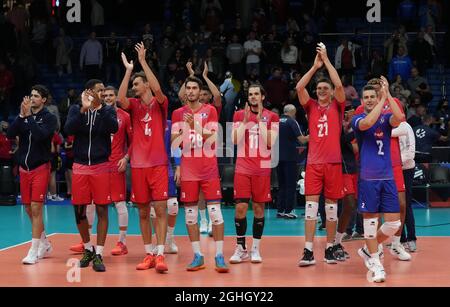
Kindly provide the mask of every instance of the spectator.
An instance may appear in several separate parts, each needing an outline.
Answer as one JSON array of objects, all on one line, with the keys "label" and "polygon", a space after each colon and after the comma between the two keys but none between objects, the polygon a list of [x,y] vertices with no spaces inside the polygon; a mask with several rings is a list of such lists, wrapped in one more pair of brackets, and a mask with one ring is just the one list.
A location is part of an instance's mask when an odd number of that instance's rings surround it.
[{"label": "spectator", "polygon": [[399,30],[395,30],[392,36],[384,42],[384,46],[386,50],[385,55],[386,53],[386,63],[390,63],[394,56],[394,55],[398,53],[398,49],[400,49],[400,47],[403,47],[404,51],[403,53],[406,54],[407,52],[407,40],[405,36],[400,35],[400,34]]},{"label": "spectator", "polygon": [[414,64],[419,70],[419,71],[423,72],[431,66],[433,61],[432,51],[432,47],[429,42],[424,39],[425,34],[424,30],[417,33],[417,38],[411,47],[411,51],[410,55],[412,59]]},{"label": "spectator", "polygon": [[214,32],[216,31],[220,23],[221,18],[222,8],[220,2],[217,0],[204,0],[202,1],[201,10],[201,16],[204,21],[205,27],[207,31]]},{"label": "spectator", "polygon": [[439,133],[430,127],[434,120],[433,116],[426,114],[423,118],[423,124],[413,128],[416,139],[416,157],[415,161],[418,163],[432,163],[432,156],[431,154],[433,145],[434,145],[439,141],[446,142],[449,137],[440,135]]},{"label": "spectator", "polygon": [[341,76],[347,75],[353,78],[353,74],[355,67],[356,69],[355,53],[352,42],[350,42],[345,38],[341,41],[341,45],[337,48],[335,58],[335,67]]},{"label": "spectator", "polygon": [[179,41],[184,38],[189,46],[192,46],[193,42],[194,44],[195,35],[191,28],[191,23],[186,23],[184,26],[184,31],[180,32],[177,38],[178,40]]},{"label": "spectator", "polygon": [[289,93],[288,84],[282,78],[282,69],[278,67],[273,69],[271,77],[266,82],[264,86],[266,90],[267,96],[267,100],[270,104],[270,109],[276,108],[281,111],[285,105],[289,102]]},{"label": "spectator", "polygon": [[51,94],[48,94],[48,95],[45,107],[46,107],[49,112],[54,115],[55,115],[57,122],[57,129],[59,130],[61,126],[60,114],[58,108],[58,107],[54,102],[53,98]]},{"label": "spectator", "polygon": [[280,51],[282,48],[281,42],[277,40],[276,32],[271,31],[265,36],[265,40],[263,42],[263,46],[262,50],[264,57],[265,71],[263,72],[267,75],[269,75],[274,67],[281,65],[281,60]]},{"label": "spectator", "polygon": [[47,34],[47,26],[43,20],[39,19],[35,19],[33,23],[32,31],[31,36],[31,47],[33,55],[37,63],[41,64],[45,62],[45,49],[46,51],[45,45]]},{"label": "spectator", "polygon": [[312,34],[308,32],[306,32],[305,34],[304,32],[304,37],[303,41],[300,45],[299,55],[299,59],[301,67],[301,71],[304,72],[308,71],[312,65],[312,64],[317,53],[316,50],[316,42]]},{"label": "spectator", "polygon": [[240,110],[244,109],[246,104],[248,100],[248,94],[249,86],[250,84],[248,80],[244,79],[242,82],[242,85],[239,92],[238,96],[236,100],[236,105],[238,110]]},{"label": "spectator", "polygon": [[137,58],[137,54],[134,49],[135,45],[132,39],[128,37],[125,41],[125,44],[121,52],[124,53],[129,61],[133,61],[134,64],[135,62],[135,66],[138,63]]},{"label": "spectator", "polygon": [[246,37],[246,33],[242,26],[242,21],[240,17],[237,17],[235,21],[235,23],[234,27],[231,31],[232,36],[233,35],[237,35],[239,39],[239,42],[242,43],[244,42]]},{"label": "spectator", "polygon": [[91,26],[95,29],[101,33],[102,29],[105,24],[104,15],[104,10],[103,8],[97,0],[91,0],[91,17],[90,15],[91,22]]},{"label": "spectator", "polygon": [[232,42],[227,46],[226,52],[226,56],[228,60],[230,70],[233,75],[234,76],[239,80],[243,78],[242,63],[242,62],[244,55],[244,50],[243,46],[239,43],[239,38],[237,34],[233,34],[232,38]]},{"label": "spectator", "polygon": [[218,58],[214,56],[211,48],[209,48],[206,53],[206,55],[204,59],[203,58],[203,63],[206,63],[208,66],[208,71],[209,71],[208,75],[213,82],[216,83],[216,81],[222,78],[223,72],[223,68]]},{"label": "spectator", "polygon": [[59,36],[55,39],[54,44],[55,49],[56,47],[56,59],[55,63],[57,70],[58,76],[62,77],[64,69],[65,66],[67,74],[72,74],[72,70],[71,53],[73,49],[73,42],[71,38],[65,35],[64,29],[60,28],[59,32]]},{"label": "spectator", "polygon": [[411,77],[408,81],[408,87],[411,91],[412,93],[417,95],[421,98],[421,102],[426,105],[432,100],[433,96],[427,80],[419,75],[419,70],[415,67],[414,66],[411,70]]},{"label": "spectator", "polygon": [[336,31],[336,18],[333,9],[330,4],[329,1],[324,1],[322,2],[321,13],[318,15],[320,16],[319,21],[319,26],[320,32],[333,33],[337,32]]},{"label": "spectator", "polygon": [[[448,99],[446,98],[447,99],[442,99],[439,103],[437,107],[437,111],[435,112],[434,117],[436,119],[436,123],[435,130],[439,131],[440,134],[444,136],[449,136],[449,126],[450,114],[448,104]],[[444,146],[448,146],[448,144],[439,144]]]},{"label": "spectator", "polygon": [[430,25],[429,24],[426,28],[424,36],[424,40],[431,46],[432,57],[436,56],[437,52],[436,47],[436,36],[435,38],[433,27]]},{"label": "spectator", "polygon": [[11,92],[14,86],[14,78],[12,72],[8,69],[4,63],[0,61],[0,114],[2,115],[3,119],[7,121],[11,110],[11,102],[10,100]]},{"label": "spectator", "polygon": [[235,102],[237,98],[240,88],[240,82],[236,79],[234,79],[232,72],[227,72],[225,76],[225,80],[220,87],[220,91],[222,96],[225,100],[224,111],[224,122],[233,122],[233,117],[235,110]]},{"label": "spectator", "polygon": [[[104,48],[104,56],[106,75],[106,83],[110,84],[112,82],[119,82],[120,78],[120,68],[119,64],[120,58],[120,50],[121,52],[120,44],[116,37],[116,33],[111,31],[110,37],[106,40]],[[113,80],[112,78],[113,75]]]},{"label": "spectator", "polygon": [[[411,91],[407,90],[405,87],[405,85],[400,75],[398,75],[395,77],[395,81],[391,84],[390,89],[390,91],[392,94],[397,93],[397,95],[400,95],[406,98],[407,99],[411,95]],[[400,99],[400,97],[394,96],[395,97]]]},{"label": "spectator", "polygon": [[419,100],[419,104],[416,104],[413,106],[414,110],[414,114],[410,117],[408,119],[408,123],[414,130],[414,128],[423,124],[422,119],[423,121],[423,118],[426,114],[426,106],[422,104],[421,105]]},{"label": "spectator", "polygon": [[435,30],[437,17],[438,15],[438,8],[437,6],[433,4],[433,0],[427,0],[426,3],[422,3],[419,8],[418,13],[419,20],[421,29],[422,28],[424,28],[428,26],[431,26],[433,31]]},{"label": "spectator", "polygon": [[100,79],[100,71],[102,67],[103,61],[103,51],[102,46],[96,37],[96,32],[91,32],[89,39],[84,43],[81,49],[80,56],[80,69],[86,73],[86,79],[90,80],[91,79]]},{"label": "spectator", "polygon": [[413,1],[409,0],[403,0],[399,5],[397,11],[397,16],[400,23],[406,25],[407,30],[411,31],[417,28],[417,25],[415,25],[417,13],[417,7],[415,3]]},{"label": "spectator", "polygon": [[78,96],[75,89],[70,87],[67,91],[67,96],[61,100],[61,101],[58,106],[60,116],[61,118],[61,122],[63,128],[64,126],[67,118],[68,112],[71,106],[78,103]]},{"label": "spectator", "polygon": [[281,51],[281,59],[283,64],[283,68],[284,70],[288,70],[291,68],[295,68],[297,64],[298,60],[298,50],[294,43],[293,39],[290,36],[285,42],[283,47]]},{"label": "spectator", "polygon": [[145,24],[142,36],[142,41],[150,40],[153,41],[154,39],[154,37],[151,26],[148,22],[147,24]]},{"label": "spectator", "polygon": [[411,70],[413,66],[412,63],[411,58],[407,55],[406,54],[405,49],[403,46],[399,46],[397,56],[393,58],[389,66],[389,70],[388,74],[389,80],[393,80],[396,75],[400,75],[402,79],[403,80],[407,80],[410,78],[411,74]]},{"label": "spectator", "polygon": [[6,121],[1,121],[0,124],[0,166],[5,166],[3,165],[12,166],[13,156],[12,149],[14,142],[14,140],[9,139],[7,136],[7,131],[9,127],[9,123]]},{"label": "spectator", "polygon": [[377,50],[373,50],[371,58],[369,62],[369,72],[367,77],[365,77],[369,80],[373,78],[378,78],[382,76],[386,75],[386,63],[381,53]]},{"label": "spectator", "polygon": [[299,124],[295,121],[296,115],[296,110],[295,106],[289,104],[284,107],[284,114],[280,117],[279,138],[279,146],[280,150],[279,155],[279,163],[277,169],[279,185],[279,189],[277,203],[277,217],[282,217],[290,219],[296,219],[297,217],[294,210],[297,202],[296,191],[297,181],[299,176],[297,162],[299,158],[298,153],[298,148],[300,144],[306,144],[310,138],[301,133]]},{"label": "spectator", "polygon": [[169,39],[170,38],[164,37],[163,42],[159,48],[157,53],[160,71],[160,78],[161,80],[165,80],[164,76],[165,76],[167,68],[168,63],[173,54],[175,50],[175,49]]},{"label": "spectator", "polygon": [[353,106],[355,101],[360,102],[358,101],[359,97],[358,93],[356,90],[353,86],[351,81],[351,77],[347,75],[344,75],[342,79],[343,82],[341,83],[343,84],[346,97],[346,106]]},{"label": "spectator", "polygon": [[255,72],[259,77],[260,73],[260,55],[262,50],[261,42],[256,39],[256,34],[254,31],[250,31],[248,40],[244,44],[244,48],[246,55],[246,75],[250,75]]},{"label": "spectator", "polygon": [[13,6],[12,10],[8,12],[7,16],[7,20],[12,24],[14,25],[17,37],[20,43],[21,42],[23,38],[24,39],[27,32],[28,23],[29,19],[29,14],[27,10],[24,5],[24,1],[22,0],[18,0]]},{"label": "spectator", "polygon": [[[147,50],[146,55],[146,61],[153,71],[159,71],[159,67],[158,58],[156,51],[156,49],[152,40],[148,39],[143,42],[146,50]],[[136,66],[139,64],[137,63],[134,65]]]}]

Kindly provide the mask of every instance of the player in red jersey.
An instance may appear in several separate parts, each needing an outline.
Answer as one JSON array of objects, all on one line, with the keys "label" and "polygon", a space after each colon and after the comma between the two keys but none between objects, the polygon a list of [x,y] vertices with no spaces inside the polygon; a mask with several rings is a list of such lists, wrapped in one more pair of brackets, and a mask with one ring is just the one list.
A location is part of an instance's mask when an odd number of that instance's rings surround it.
[{"label": "player in red jersey", "polygon": [[219,126],[217,113],[215,108],[208,104],[200,104],[199,99],[202,81],[195,77],[188,77],[185,82],[187,102],[185,106],[174,111],[172,115],[172,148],[182,147],[182,154],[180,170],[181,174],[181,201],[185,204],[186,222],[194,253],[194,259],[187,269],[189,271],[197,271],[204,268],[204,259],[200,247],[200,234],[198,224],[198,203],[200,189],[203,193],[213,225],[213,236],[216,243],[216,255],[215,259],[216,269],[219,273],[225,273],[229,271],[225,263],[223,255],[224,227],[224,221],[220,207],[221,201],[221,190],[216,153],[216,144]]},{"label": "player in red jersey", "polygon": [[[313,67],[305,74],[296,87],[300,103],[306,111],[309,120],[310,142],[306,169],[305,188],[306,201],[305,214],[305,245],[304,254],[299,264],[301,267],[315,264],[313,252],[313,245],[320,195],[324,189],[327,220],[326,224],[327,234],[327,243],[324,260],[329,264],[337,263],[333,245],[335,238],[338,218],[337,201],[343,197],[342,157],[340,147],[340,139],[345,108],[345,94],[342,83],[336,70],[331,63],[324,47],[319,45]],[[326,67],[332,81],[325,79],[318,80],[316,89],[318,101],[311,99],[306,87],[316,73],[322,66]]]},{"label": "player in red jersey", "polygon": [[[264,211],[265,203],[272,201],[271,192],[271,151],[279,132],[279,118],[277,114],[263,108],[263,102],[265,98],[265,91],[260,84],[253,84],[249,86],[248,101],[244,110],[239,111],[234,114],[233,125],[233,143],[238,146],[238,154],[234,182],[234,198],[236,203],[235,222],[237,237],[237,245],[234,253],[229,263],[236,264],[250,259],[252,263],[262,263],[260,252],[260,243],[263,233],[265,221]],[[245,237],[247,225],[247,213],[250,200],[251,199],[254,213],[253,228],[253,244],[249,258],[246,246]]]},{"label": "player in red jersey", "polygon": [[[394,177],[398,193],[398,197],[400,205],[400,213],[402,226],[392,238],[392,243],[390,251],[392,255],[393,255],[402,261],[409,261],[412,257],[405,249],[401,243],[401,234],[405,220],[406,214],[406,192],[403,174],[399,138],[397,137],[391,137],[391,155]],[[368,81],[367,85],[374,87],[377,92],[377,95],[380,95],[381,89],[381,79],[375,78]],[[383,110],[383,114],[390,113],[392,112],[388,99],[385,103]],[[356,109],[355,113],[356,115],[364,113],[364,107],[361,105]],[[400,101],[396,98],[393,99],[397,104],[403,113],[403,107]]]},{"label": "player in red jersey", "polygon": [[[147,256],[142,263],[137,265],[137,270],[145,270],[155,267],[157,272],[162,273],[168,270],[164,257],[164,244],[166,239],[167,227],[168,172],[168,162],[164,142],[164,133],[168,109],[168,100],[161,90],[161,86],[145,60],[146,51],[143,44],[139,42],[136,46],[139,61],[145,72],[132,75],[134,66],[132,61],[128,62],[126,55],[122,54],[123,63],[126,69],[125,75],[119,90],[118,97],[119,106],[130,112],[131,116],[133,132],[133,140],[130,150],[130,159],[132,171],[132,195],[131,200],[138,205],[141,231]],[[150,225],[150,202],[154,203],[157,220],[157,255],[153,255],[152,232]],[[127,97],[128,85],[131,78],[133,89],[138,99]]]},{"label": "player in red jersey", "polygon": [[[213,105],[216,109],[219,119],[221,114],[222,108],[222,101],[221,94],[219,90],[215,85],[208,77],[208,66],[205,62],[204,69],[202,74],[203,78],[207,84],[207,86],[202,86],[200,93],[199,102],[202,104],[209,104]],[[212,237],[212,223],[210,218],[209,222],[206,217],[206,203],[204,197],[204,195],[200,192],[198,205],[200,214],[200,233],[207,233]],[[179,97],[182,102],[186,103],[186,93],[184,83],[179,92]],[[194,77],[195,73],[192,67],[192,62],[188,62],[186,65],[189,75],[189,76]]]}]

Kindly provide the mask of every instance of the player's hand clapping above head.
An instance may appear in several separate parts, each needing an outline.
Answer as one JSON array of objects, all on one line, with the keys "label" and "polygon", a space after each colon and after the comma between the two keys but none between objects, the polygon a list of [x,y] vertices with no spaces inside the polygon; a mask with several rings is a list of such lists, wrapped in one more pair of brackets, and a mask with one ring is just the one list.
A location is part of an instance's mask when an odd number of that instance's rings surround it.
[{"label": "player's hand clapping above head", "polygon": [[122,61],[126,70],[132,71],[134,67],[133,61],[128,62],[128,60],[125,54],[122,51],[121,55]]},{"label": "player's hand clapping above head", "polygon": [[142,42],[135,44],[135,49],[138,55],[139,62],[142,63],[146,61],[146,50],[144,44]]}]

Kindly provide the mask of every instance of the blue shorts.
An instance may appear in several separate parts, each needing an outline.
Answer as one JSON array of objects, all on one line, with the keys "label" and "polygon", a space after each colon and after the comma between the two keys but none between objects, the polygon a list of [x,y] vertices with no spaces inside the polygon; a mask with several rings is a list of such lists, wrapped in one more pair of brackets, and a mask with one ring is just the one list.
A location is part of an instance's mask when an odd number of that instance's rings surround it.
[{"label": "blue shorts", "polygon": [[174,176],[170,176],[169,178],[168,185],[169,198],[176,198],[177,196],[177,190],[176,185],[174,180]]},{"label": "blue shorts", "polygon": [[369,181],[360,179],[358,186],[359,195],[358,196],[358,209],[360,213],[399,213],[400,211],[397,188],[394,180],[377,180]]}]

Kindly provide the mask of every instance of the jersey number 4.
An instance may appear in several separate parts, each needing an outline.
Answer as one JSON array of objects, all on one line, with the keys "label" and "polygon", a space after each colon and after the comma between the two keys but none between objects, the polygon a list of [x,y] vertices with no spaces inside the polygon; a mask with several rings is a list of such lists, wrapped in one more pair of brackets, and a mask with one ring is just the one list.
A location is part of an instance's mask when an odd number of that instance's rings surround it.
[{"label": "jersey number 4", "polygon": [[319,130],[318,135],[319,138],[324,138],[322,137],[328,136],[328,124],[326,121],[325,123],[319,124],[318,127]]}]

